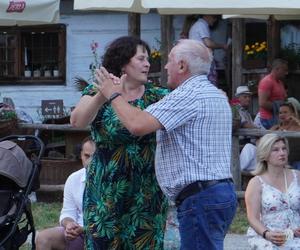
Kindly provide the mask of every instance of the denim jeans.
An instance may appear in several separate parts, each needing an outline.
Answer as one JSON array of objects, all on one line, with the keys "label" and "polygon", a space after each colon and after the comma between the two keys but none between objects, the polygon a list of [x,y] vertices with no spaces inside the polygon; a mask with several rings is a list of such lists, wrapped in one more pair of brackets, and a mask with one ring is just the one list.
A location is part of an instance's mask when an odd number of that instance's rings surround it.
[{"label": "denim jeans", "polygon": [[269,129],[273,126],[277,124],[277,119],[275,117],[271,117],[273,118],[267,119],[260,118],[261,125],[266,129],[268,130]]},{"label": "denim jeans", "polygon": [[235,214],[237,205],[237,199],[233,183],[229,182],[222,182],[208,188],[200,192],[185,199],[177,208],[177,215],[179,223],[179,228],[181,240],[181,250],[219,250],[223,249],[224,239]]}]

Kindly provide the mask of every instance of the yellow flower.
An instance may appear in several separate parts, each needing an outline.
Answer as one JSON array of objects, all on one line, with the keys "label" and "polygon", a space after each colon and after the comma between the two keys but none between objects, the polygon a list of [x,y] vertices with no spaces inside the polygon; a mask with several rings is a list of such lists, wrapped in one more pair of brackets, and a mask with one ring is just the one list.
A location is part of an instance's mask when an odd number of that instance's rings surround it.
[{"label": "yellow flower", "polygon": [[267,46],[267,42],[265,41],[260,41],[250,44],[246,44],[244,48],[245,54],[245,59],[254,58],[266,58]]}]

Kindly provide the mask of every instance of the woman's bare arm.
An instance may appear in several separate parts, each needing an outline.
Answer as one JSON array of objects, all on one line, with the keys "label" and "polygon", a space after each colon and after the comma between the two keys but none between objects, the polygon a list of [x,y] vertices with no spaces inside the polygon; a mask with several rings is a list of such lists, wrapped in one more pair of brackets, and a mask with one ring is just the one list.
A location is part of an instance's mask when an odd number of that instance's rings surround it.
[{"label": "woman's bare arm", "polygon": [[80,100],[73,111],[72,110],[70,121],[71,125],[78,128],[84,128],[88,126],[94,119],[98,112],[98,111],[106,101],[105,97],[100,93],[102,92],[98,92],[93,96],[87,96],[89,95],[82,96]]}]

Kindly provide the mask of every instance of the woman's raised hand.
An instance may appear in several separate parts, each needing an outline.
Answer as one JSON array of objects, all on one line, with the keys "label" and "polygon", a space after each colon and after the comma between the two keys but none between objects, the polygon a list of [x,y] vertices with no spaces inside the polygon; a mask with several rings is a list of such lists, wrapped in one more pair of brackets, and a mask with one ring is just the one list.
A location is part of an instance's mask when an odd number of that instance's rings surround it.
[{"label": "woman's raised hand", "polygon": [[120,92],[122,91],[122,87],[121,84],[122,78],[117,77],[107,71],[104,67],[100,67],[100,69],[97,69],[96,72],[95,76],[96,80],[95,87],[104,95],[106,99],[109,99],[112,94],[116,92]]}]

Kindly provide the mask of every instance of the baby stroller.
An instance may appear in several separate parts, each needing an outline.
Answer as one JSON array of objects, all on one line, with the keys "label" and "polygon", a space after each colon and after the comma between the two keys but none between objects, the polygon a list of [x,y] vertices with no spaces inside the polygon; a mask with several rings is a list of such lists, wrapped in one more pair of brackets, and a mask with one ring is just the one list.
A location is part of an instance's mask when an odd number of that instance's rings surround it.
[{"label": "baby stroller", "polygon": [[[38,137],[30,135],[12,135],[0,139],[0,217],[0,250],[12,250],[19,249],[20,246],[25,243],[29,234],[32,233],[32,249],[35,249],[35,230],[31,208],[31,202],[29,198],[29,194],[39,188],[40,159],[44,150],[44,144]],[[27,156],[23,148],[25,144],[27,151]]]}]

